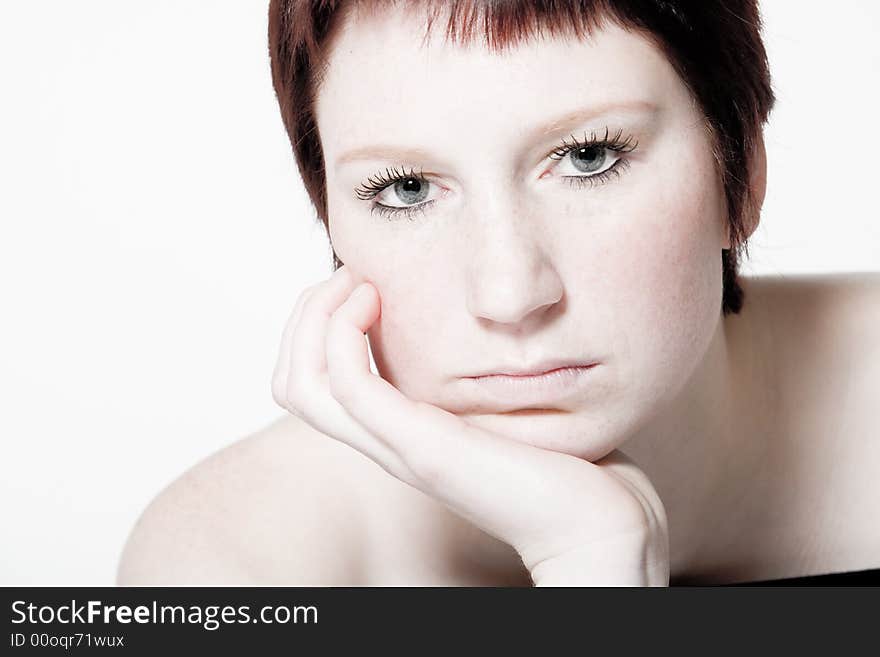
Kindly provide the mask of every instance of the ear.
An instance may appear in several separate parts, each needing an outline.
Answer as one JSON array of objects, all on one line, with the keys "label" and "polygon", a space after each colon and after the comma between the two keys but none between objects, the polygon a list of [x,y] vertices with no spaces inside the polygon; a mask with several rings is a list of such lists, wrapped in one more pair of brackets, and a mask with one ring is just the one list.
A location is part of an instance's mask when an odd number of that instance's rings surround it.
[{"label": "ear", "polygon": [[750,185],[752,201],[752,214],[746,235],[750,236],[758,226],[761,210],[766,196],[767,166],[765,145],[764,141],[763,130],[759,130],[754,146],[752,156],[753,158],[750,179]]},{"label": "ear", "polygon": [[761,212],[766,192],[767,164],[763,130],[760,130],[753,144],[750,155],[750,164],[749,195],[743,208],[743,240],[748,239],[754,232],[758,226]]}]

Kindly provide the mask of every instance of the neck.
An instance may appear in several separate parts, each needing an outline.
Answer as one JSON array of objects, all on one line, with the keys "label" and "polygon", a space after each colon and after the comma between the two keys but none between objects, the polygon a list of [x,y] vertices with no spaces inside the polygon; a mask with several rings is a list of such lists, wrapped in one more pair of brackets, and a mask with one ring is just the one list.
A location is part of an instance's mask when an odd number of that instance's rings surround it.
[{"label": "neck", "polygon": [[725,528],[736,501],[745,489],[742,483],[751,480],[759,465],[761,441],[759,431],[751,431],[743,424],[750,407],[745,399],[750,387],[739,370],[752,362],[739,351],[748,342],[733,338],[739,333],[731,328],[741,324],[741,318],[735,317],[729,321],[721,317],[706,353],[682,389],[646,428],[630,438],[620,449],[637,462],[654,484],[666,508],[670,538],[671,577],[692,572],[713,559],[706,542]]}]

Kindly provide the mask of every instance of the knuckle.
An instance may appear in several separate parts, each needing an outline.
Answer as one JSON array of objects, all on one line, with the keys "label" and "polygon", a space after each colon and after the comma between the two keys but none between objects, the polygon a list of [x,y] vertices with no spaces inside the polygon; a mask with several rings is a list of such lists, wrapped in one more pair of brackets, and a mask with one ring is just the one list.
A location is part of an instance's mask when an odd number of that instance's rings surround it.
[{"label": "knuckle", "polygon": [[314,308],[318,295],[315,294],[322,283],[316,283],[306,288],[301,295],[302,312],[311,312]]},{"label": "knuckle", "polygon": [[301,292],[298,299],[300,301],[305,302],[314,290],[318,285],[318,283],[314,283],[305,287]]},{"label": "knuckle", "polygon": [[273,388],[277,387],[285,381],[287,372],[286,364],[279,355],[273,368],[271,378]]},{"label": "knuckle", "polygon": [[299,405],[302,396],[302,384],[297,376],[293,375],[288,377],[285,388],[286,398],[291,405]]},{"label": "knuckle", "polygon": [[282,407],[286,406],[287,401],[285,395],[285,386],[282,378],[277,375],[272,377],[271,385],[271,389],[274,402]]},{"label": "knuckle", "polygon": [[285,387],[286,402],[285,406],[290,412],[299,417],[304,417],[304,410],[306,407],[306,396],[303,384],[297,376],[290,376]]}]

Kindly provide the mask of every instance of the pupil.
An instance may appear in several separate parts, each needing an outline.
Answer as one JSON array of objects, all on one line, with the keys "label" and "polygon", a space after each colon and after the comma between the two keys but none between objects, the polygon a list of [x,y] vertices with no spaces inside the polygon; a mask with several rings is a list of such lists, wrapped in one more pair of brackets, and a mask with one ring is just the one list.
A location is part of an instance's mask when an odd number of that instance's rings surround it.
[{"label": "pupil", "polygon": [[581,171],[588,172],[593,171],[601,167],[604,161],[604,148],[599,146],[582,147],[573,152],[573,160],[575,164]]},{"label": "pupil", "polygon": [[399,198],[407,204],[414,204],[422,201],[427,197],[428,186],[422,184],[422,181],[414,177],[410,177],[399,180],[395,185],[395,190]]}]

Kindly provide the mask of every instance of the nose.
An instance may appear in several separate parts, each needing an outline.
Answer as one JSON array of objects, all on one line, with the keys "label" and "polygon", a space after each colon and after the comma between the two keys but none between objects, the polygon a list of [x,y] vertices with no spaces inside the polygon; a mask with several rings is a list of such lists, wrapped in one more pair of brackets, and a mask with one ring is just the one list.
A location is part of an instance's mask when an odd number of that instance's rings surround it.
[{"label": "nose", "polygon": [[529,217],[519,216],[512,212],[503,217],[485,214],[471,224],[468,232],[470,261],[467,282],[467,308],[473,316],[499,324],[516,325],[542,317],[563,298],[563,284],[550,255],[540,239],[542,230],[538,222],[529,221]]}]

